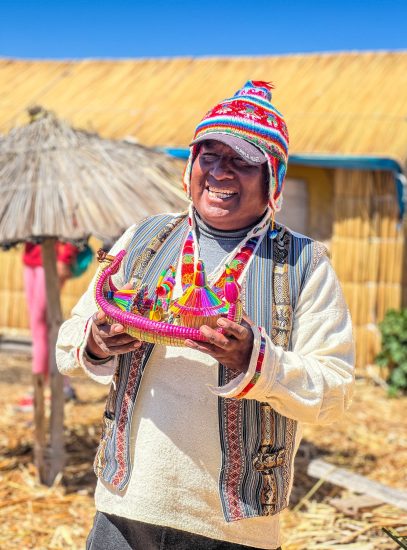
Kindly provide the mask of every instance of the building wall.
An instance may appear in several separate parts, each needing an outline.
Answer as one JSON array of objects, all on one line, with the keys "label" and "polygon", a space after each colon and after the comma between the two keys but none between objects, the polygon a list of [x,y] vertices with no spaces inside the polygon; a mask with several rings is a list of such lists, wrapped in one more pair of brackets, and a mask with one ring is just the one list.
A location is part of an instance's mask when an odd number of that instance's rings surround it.
[{"label": "building wall", "polygon": [[280,218],[283,220],[286,211],[290,209],[290,203],[293,192],[286,193],[293,181],[294,187],[296,180],[304,181],[307,187],[307,196],[308,222],[307,227],[304,233],[314,239],[322,242],[329,247],[332,235],[333,217],[333,211],[332,207],[334,192],[334,184],[333,180],[334,172],[326,169],[313,167],[289,166],[286,184],[283,195],[284,198]]},{"label": "building wall", "polygon": [[372,362],[380,347],[380,337],[378,326],[387,310],[393,308],[398,309],[403,306],[403,270],[406,260],[406,245],[403,227],[400,222],[398,204],[394,179],[390,172],[371,172],[336,170],[334,177],[334,221],[331,247],[333,264],[339,277],[352,314],[357,344],[357,366],[363,366]]},{"label": "building wall", "polygon": [[306,180],[302,178],[291,178],[286,178],[284,190],[284,199],[281,211],[278,212],[275,219],[280,223],[288,227],[294,231],[302,234],[306,234],[308,230],[310,214],[309,209],[309,186]]},{"label": "building wall", "polygon": [[[306,182],[308,189],[308,226],[306,234],[326,244],[330,251],[333,265],[340,280],[352,317],[356,342],[357,367],[361,369],[372,363],[380,347],[380,336],[378,325],[388,309],[405,307],[407,297],[406,266],[406,227],[400,223],[399,210],[394,179],[391,173],[362,171],[332,170],[296,166],[289,169],[288,176],[294,182],[299,178]],[[288,200],[283,208],[290,208]]]}]

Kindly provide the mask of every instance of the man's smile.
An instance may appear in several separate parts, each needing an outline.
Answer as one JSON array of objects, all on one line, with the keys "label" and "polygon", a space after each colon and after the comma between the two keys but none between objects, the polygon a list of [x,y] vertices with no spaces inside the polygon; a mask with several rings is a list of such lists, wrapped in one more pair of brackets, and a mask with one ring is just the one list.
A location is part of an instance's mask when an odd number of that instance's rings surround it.
[{"label": "man's smile", "polygon": [[206,185],[205,188],[208,192],[210,198],[222,200],[227,200],[237,195],[237,192],[231,190],[226,188],[219,188]]}]

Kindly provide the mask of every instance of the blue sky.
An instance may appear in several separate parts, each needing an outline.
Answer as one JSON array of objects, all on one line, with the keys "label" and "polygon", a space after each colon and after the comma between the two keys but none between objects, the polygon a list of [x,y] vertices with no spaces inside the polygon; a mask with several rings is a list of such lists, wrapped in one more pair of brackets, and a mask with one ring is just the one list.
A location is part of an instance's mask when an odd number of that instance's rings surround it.
[{"label": "blue sky", "polygon": [[171,56],[251,55],[354,50],[388,50],[407,49],[406,29],[407,17],[407,0],[305,0],[269,1],[261,0],[205,0],[199,1],[159,0],[147,2],[124,0],[90,0],[86,1],[72,0],[2,0],[0,10],[0,57],[50,59],[165,57]]}]

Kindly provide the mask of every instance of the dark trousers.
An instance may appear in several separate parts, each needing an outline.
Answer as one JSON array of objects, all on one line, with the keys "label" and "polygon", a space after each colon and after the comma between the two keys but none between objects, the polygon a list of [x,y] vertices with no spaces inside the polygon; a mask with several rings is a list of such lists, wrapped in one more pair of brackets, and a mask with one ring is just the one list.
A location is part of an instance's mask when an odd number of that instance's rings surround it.
[{"label": "dark trousers", "polygon": [[93,527],[87,540],[86,550],[204,550],[260,550],[253,547],[216,540],[171,528],[152,525],[108,514],[97,512],[95,516]]}]

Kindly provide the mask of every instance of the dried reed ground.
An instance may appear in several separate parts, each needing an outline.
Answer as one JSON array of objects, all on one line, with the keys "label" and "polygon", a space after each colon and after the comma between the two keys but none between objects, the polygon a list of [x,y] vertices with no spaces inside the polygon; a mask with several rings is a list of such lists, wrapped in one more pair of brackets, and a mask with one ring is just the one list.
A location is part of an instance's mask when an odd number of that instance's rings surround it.
[{"label": "dried reed ground", "polygon": [[[50,489],[38,484],[32,461],[32,414],[14,411],[18,398],[30,388],[30,360],[28,356],[0,355],[0,401],[2,412],[0,419],[0,546],[1,550],[16,549],[82,549],[94,515],[93,495],[95,480],[92,470],[93,455],[98,441],[100,420],[107,389],[88,380],[74,380],[80,403],[66,405],[66,431],[68,462],[61,479]],[[393,487],[406,488],[407,463],[406,398],[389,400],[382,389],[365,380],[358,380],[353,405],[344,420],[329,426],[307,426],[297,461],[296,479],[291,508],[283,513],[282,520],[285,541],[284,550],[388,550],[396,549],[396,544],[380,531],[382,526],[398,527],[399,532],[407,531],[407,513],[386,504],[364,512],[355,517],[346,517],[329,504],[331,497],[346,496],[346,492],[327,483],[316,485],[316,480],[305,475],[308,461],[317,456]]]}]

